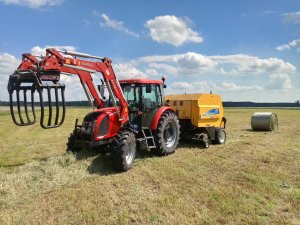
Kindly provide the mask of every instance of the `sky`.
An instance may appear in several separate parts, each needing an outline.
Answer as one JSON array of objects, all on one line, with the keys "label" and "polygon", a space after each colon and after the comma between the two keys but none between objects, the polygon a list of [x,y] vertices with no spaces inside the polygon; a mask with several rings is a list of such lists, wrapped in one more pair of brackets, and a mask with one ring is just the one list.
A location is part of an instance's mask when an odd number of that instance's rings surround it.
[{"label": "sky", "polygon": [[[7,84],[9,76],[18,66],[21,61],[22,53],[44,54],[45,47],[53,47],[77,51],[111,58],[116,75],[118,79],[139,78],[160,79],[165,75],[167,86],[166,93],[206,93],[211,91],[222,96],[223,101],[284,102],[294,102],[300,99],[300,0],[294,0],[187,0],[183,1],[161,0],[144,1],[140,0],[85,0],[0,0],[0,100],[8,100]],[[77,76],[62,76],[61,81],[66,84],[66,100],[87,100]]]}]

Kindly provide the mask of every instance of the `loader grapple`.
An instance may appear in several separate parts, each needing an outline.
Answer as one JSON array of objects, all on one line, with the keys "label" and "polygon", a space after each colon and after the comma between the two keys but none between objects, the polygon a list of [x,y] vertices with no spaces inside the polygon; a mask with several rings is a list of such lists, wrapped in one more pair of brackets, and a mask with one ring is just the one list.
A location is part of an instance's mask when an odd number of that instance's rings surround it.
[{"label": "loader grapple", "polygon": [[17,71],[9,77],[8,88],[10,103],[10,109],[13,122],[19,126],[25,126],[34,124],[37,120],[35,107],[39,105],[40,111],[40,126],[46,129],[58,127],[63,124],[65,117],[65,99],[64,95],[65,85],[59,83],[60,75],[59,71],[36,72],[34,71]]}]

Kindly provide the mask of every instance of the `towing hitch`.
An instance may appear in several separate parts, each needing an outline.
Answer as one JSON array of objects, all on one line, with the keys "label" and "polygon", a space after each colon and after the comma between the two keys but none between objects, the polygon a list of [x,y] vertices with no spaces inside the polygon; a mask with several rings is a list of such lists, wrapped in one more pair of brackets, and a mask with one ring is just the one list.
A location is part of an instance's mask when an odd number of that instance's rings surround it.
[{"label": "towing hitch", "polygon": [[35,106],[39,106],[40,116],[40,124],[42,128],[46,129],[59,127],[63,124],[65,117],[65,97],[64,95],[65,85],[58,82],[60,78],[60,71],[55,71],[39,72],[28,70],[22,71],[18,70],[9,77],[8,88],[10,103],[10,110],[13,122],[19,126],[27,126],[37,123]]}]

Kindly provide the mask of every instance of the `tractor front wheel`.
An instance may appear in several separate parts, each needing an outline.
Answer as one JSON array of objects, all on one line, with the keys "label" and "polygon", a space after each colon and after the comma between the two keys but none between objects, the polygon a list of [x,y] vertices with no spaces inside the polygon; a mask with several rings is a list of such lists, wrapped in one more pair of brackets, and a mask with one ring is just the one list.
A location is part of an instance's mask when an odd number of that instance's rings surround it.
[{"label": "tractor front wheel", "polygon": [[132,168],[133,164],[136,154],[136,141],[135,136],[132,132],[128,131],[122,131],[118,133],[118,134],[115,138],[114,147],[112,151],[114,166],[115,167],[117,171],[123,172],[127,171]]},{"label": "tractor front wheel", "polygon": [[174,112],[168,111],[163,113],[158,123],[158,125],[155,134],[156,147],[153,152],[157,155],[163,156],[168,155],[174,153],[176,148],[178,144],[180,131],[179,121],[177,117]]}]

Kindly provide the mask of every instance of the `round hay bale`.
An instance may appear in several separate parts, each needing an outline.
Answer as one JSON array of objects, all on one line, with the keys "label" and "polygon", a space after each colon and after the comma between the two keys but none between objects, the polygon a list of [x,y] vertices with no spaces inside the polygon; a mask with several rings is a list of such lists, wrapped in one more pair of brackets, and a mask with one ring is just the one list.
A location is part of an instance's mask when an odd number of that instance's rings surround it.
[{"label": "round hay bale", "polygon": [[251,126],[254,131],[272,131],[276,129],[278,129],[278,118],[276,114],[271,112],[256,112],[252,115],[251,122]]}]

